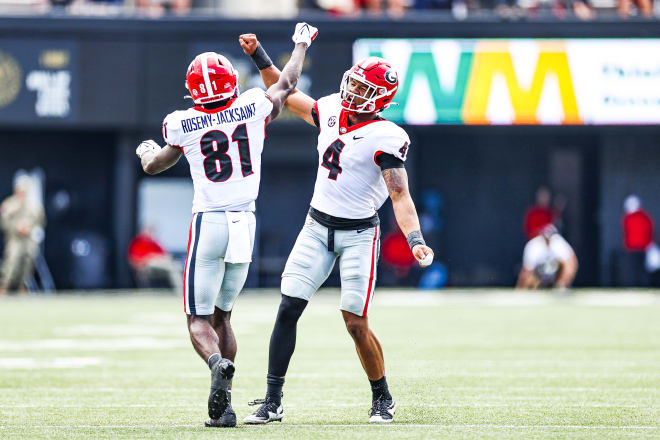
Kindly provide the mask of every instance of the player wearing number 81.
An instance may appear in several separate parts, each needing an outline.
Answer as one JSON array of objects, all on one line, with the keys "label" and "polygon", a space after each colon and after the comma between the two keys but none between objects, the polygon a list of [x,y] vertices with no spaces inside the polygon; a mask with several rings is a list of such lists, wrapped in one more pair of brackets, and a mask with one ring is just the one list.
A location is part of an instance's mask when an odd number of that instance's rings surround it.
[{"label": "player wearing number 81", "polygon": [[[380,343],[370,328],[367,317],[373,298],[379,249],[380,228],[377,211],[390,195],[398,224],[407,237],[412,253],[422,266],[430,264],[433,253],[424,243],[415,207],[408,190],[407,176],[404,165],[410,143],[405,131],[393,123],[382,118],[379,113],[390,105],[398,87],[397,73],[383,58],[370,57],[359,62],[345,73],[340,84],[340,92],[315,100],[295,89],[285,102],[288,109],[319,130],[317,150],[319,155],[317,177],[309,213],[284,268],[281,285],[282,299],[270,341],[270,347],[266,397],[257,411],[245,419],[246,423],[261,424],[282,419],[284,413],[281,398],[284,379],[295,345],[297,322],[311,297],[327,278],[338,259],[340,268],[341,284],[340,308],[348,331],[353,338],[359,358],[371,384],[372,398],[370,423],[392,423],[396,406],[387,386],[383,353]],[[281,77],[280,72],[270,61],[254,34],[240,36],[240,43],[245,53],[252,56],[267,87]]]},{"label": "player wearing number 81", "polygon": [[205,426],[236,426],[236,416],[231,407],[230,392],[237,344],[229,321],[233,305],[245,282],[253,248],[256,223],[254,213],[261,172],[261,155],[264,144],[265,126],[279,114],[287,97],[295,87],[301,72],[306,50],[316,35],[308,24],[299,23],[294,34],[295,48],[278,81],[273,83],[266,92],[256,87],[240,94],[237,85],[238,73],[224,56],[211,52],[200,54],[191,62],[186,75],[186,86],[195,105],[187,110],[175,111],[165,118],[162,128],[166,146],[162,148],[152,140],[142,142],[136,152],[146,173],[155,174],[170,168],[184,154],[188,162],[194,186],[193,212],[184,277],[183,301],[192,345],[211,370],[211,388],[208,401],[209,419]]}]

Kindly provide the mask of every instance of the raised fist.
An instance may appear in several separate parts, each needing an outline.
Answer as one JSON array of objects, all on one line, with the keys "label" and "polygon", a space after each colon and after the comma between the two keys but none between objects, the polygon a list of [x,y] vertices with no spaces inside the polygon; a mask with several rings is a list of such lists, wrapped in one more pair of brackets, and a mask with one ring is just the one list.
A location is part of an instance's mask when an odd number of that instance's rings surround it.
[{"label": "raised fist", "polygon": [[245,54],[249,56],[253,55],[257,48],[259,42],[255,34],[249,33],[247,34],[243,34],[239,36],[239,43],[243,50]]}]

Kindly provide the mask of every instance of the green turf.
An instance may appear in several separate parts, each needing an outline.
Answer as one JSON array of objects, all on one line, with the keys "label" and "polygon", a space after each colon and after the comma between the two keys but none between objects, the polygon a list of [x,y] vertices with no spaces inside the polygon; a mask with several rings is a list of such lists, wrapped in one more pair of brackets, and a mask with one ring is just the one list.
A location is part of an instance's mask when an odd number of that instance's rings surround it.
[{"label": "green turf", "polygon": [[[572,295],[512,295],[505,291],[487,293],[445,292],[421,295],[410,291],[388,292],[380,289],[371,312],[370,323],[384,346],[390,388],[398,404],[395,424],[388,426],[367,425],[371,391],[339,313],[337,293],[329,290],[312,301],[298,326],[298,342],[285,387],[285,422],[220,430],[203,428],[210,372],[190,346],[180,299],[170,296],[121,295],[8,298],[0,301],[0,439],[65,438],[196,438],[302,439],[513,438],[660,438],[660,295],[641,293],[595,295],[589,292]],[[234,406],[240,420],[252,410],[246,402],[264,395],[268,343],[279,299],[275,291],[247,294],[238,301],[233,318],[239,346],[233,397]]]}]

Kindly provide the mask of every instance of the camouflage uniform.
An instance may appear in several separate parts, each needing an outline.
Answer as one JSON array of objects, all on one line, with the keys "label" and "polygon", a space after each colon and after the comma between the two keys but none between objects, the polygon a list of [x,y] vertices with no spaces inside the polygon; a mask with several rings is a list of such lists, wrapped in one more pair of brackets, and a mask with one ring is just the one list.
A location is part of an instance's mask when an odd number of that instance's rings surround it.
[{"label": "camouflage uniform", "polygon": [[31,275],[34,267],[34,263],[39,251],[39,242],[38,231],[45,226],[45,216],[42,206],[29,203],[26,197],[12,195],[3,201],[0,207],[0,223],[5,239],[4,255],[0,277],[0,290],[13,290],[23,287],[25,279]]}]

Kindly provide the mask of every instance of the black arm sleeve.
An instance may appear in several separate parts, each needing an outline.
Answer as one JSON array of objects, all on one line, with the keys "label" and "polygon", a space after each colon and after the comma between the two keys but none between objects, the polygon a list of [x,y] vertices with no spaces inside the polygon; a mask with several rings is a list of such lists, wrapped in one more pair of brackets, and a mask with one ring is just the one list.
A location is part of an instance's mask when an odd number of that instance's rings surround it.
[{"label": "black arm sleeve", "polygon": [[375,159],[376,163],[380,166],[381,170],[383,171],[387,169],[398,168],[404,168],[404,162],[397,157],[391,154],[386,153],[382,153],[377,155]]},{"label": "black arm sleeve", "polygon": [[317,127],[318,128],[320,128],[320,124],[318,114],[316,108],[313,107],[311,110],[311,113],[314,123]]}]

